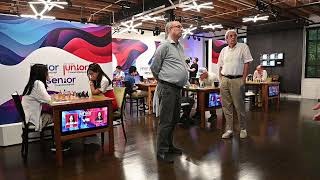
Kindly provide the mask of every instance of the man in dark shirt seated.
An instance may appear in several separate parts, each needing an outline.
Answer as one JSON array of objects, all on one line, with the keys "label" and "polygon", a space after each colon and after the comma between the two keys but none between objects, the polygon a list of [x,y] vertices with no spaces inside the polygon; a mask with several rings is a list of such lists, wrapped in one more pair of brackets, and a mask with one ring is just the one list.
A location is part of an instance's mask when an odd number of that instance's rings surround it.
[{"label": "man in dark shirt seated", "polygon": [[137,96],[141,97],[141,96],[145,97],[147,96],[147,92],[139,90],[138,91],[138,87],[134,84],[136,84],[135,77],[136,77],[138,73],[137,74],[137,70],[135,66],[131,66],[129,69],[129,74],[125,76],[125,82],[126,82],[129,84],[125,87],[127,88],[126,90],[127,94],[131,95],[131,97],[135,97]]}]

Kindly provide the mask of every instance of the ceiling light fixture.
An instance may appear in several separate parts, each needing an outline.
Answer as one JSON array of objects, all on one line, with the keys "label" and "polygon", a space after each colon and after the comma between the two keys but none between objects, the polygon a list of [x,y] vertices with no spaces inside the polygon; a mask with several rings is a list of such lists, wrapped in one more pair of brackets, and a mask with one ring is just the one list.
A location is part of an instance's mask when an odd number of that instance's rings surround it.
[{"label": "ceiling light fixture", "polygon": [[193,1],[189,3],[191,4],[183,4],[179,6],[184,9],[182,9],[182,11],[193,10],[198,10],[196,11],[200,12],[201,8],[204,9],[211,9],[215,8],[211,5],[213,4],[212,2],[208,2],[200,4],[196,4],[198,3],[194,0],[191,0]]},{"label": "ceiling light fixture", "polygon": [[120,32],[121,28],[119,26],[115,26],[113,27],[112,28],[112,34],[118,34]]},{"label": "ceiling light fixture", "polygon": [[[45,16],[44,14],[49,12],[50,11],[55,7],[62,9],[64,9],[65,8],[61,5],[66,5],[69,3],[65,2],[56,1],[48,0],[37,0],[39,1],[28,2],[30,7],[34,13],[34,15],[22,15],[20,16],[25,17],[39,19],[55,19],[55,17],[53,16]],[[41,4],[43,5],[43,10],[40,12],[37,11],[35,7],[35,5],[40,5],[38,4],[42,5]]]},{"label": "ceiling light fixture", "polygon": [[268,15],[266,16],[260,16],[259,18],[257,14],[256,16],[252,17],[247,17],[242,19],[242,22],[247,22],[251,21],[256,22],[260,20],[268,20],[269,16]]},{"label": "ceiling light fixture", "polygon": [[193,32],[191,32],[197,29],[197,27],[193,27],[193,25],[190,25],[190,27],[185,29],[184,28],[182,34],[183,36],[184,39],[187,35],[193,35]]},{"label": "ceiling light fixture", "polygon": [[132,33],[130,32],[140,33],[135,28],[142,25],[142,23],[140,23],[134,24],[134,18],[133,18],[130,20],[125,22],[121,22],[121,25],[124,26],[125,29],[122,30],[118,33],[121,34],[125,32]]},{"label": "ceiling light fixture", "polygon": [[152,17],[148,15],[143,16],[136,19],[138,19],[144,21],[150,21],[157,22],[155,21],[160,20],[165,21],[164,17],[158,16]]},{"label": "ceiling light fixture", "polygon": [[218,28],[221,29],[224,27],[220,24],[210,24],[208,25],[202,25],[201,27],[204,29],[210,29],[214,30]]}]

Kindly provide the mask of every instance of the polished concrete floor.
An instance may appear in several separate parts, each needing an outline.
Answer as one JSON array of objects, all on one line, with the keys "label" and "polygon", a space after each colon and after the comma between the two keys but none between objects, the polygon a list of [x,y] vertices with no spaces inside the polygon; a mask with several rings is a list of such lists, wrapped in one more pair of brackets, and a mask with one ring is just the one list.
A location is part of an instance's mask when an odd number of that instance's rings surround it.
[{"label": "polished concrete floor", "polygon": [[54,154],[49,149],[49,141],[42,145],[38,142],[30,144],[29,158],[27,164],[24,164],[20,155],[20,145],[0,149],[0,180],[19,180],[30,179],[45,180],[54,179],[83,180],[108,179],[112,180],[121,179],[144,180],[163,179],[167,180],[174,179],[194,179],[199,180],[214,179],[273,180],[289,180],[320,179],[320,122],[315,122],[311,120],[315,112],[310,109],[318,102],[309,100],[281,100],[280,112],[272,108],[269,113],[264,113],[259,110],[248,112],[248,139],[241,140],[237,134],[231,140],[221,140],[221,122],[218,123],[218,129],[214,129],[209,126],[205,129],[200,129],[195,126],[188,128],[177,126],[175,133],[175,144],[184,150],[183,156],[176,156],[174,164],[167,164],[157,161],[155,153],[155,144],[157,125],[157,120],[153,115],[136,118],[136,114],[126,116],[126,128],[129,142],[125,143],[120,126],[115,128],[115,152],[111,154],[102,151],[99,145],[83,145],[79,140],[72,143],[72,150],[64,154],[64,166],[60,168],[56,167]]}]

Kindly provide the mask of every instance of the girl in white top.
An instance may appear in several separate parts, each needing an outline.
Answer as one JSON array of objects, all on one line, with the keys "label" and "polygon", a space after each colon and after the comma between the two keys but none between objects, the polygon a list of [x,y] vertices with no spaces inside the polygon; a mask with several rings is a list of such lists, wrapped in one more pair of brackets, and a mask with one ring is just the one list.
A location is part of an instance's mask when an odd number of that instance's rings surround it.
[{"label": "girl in white top", "polygon": [[23,108],[24,110],[26,123],[30,123],[34,125],[36,131],[40,131],[49,124],[52,123],[52,116],[51,114],[47,114],[45,113],[41,114],[42,108],[42,104],[45,103],[49,103],[51,100],[51,96],[48,94],[46,80],[48,80],[48,69],[46,65],[40,64],[35,64],[31,67],[29,80],[23,92],[22,103]]},{"label": "girl in white top", "polygon": [[115,98],[114,93],[112,87],[109,87],[111,83],[111,81],[110,79],[104,72],[101,68],[99,64],[93,63],[91,64],[90,64],[88,68],[87,73],[89,79],[91,94],[94,95],[98,95],[102,94],[106,97],[114,98],[114,100],[112,102],[113,110],[116,110],[118,107]]}]

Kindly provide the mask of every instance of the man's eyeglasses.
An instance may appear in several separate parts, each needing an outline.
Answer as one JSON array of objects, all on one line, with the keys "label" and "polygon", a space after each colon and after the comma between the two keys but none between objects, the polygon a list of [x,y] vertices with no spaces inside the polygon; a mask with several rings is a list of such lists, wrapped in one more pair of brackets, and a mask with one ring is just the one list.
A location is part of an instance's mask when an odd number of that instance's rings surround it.
[{"label": "man's eyeglasses", "polygon": [[182,29],[184,27],[180,25],[175,25],[177,26],[172,26],[172,28],[176,27]]}]

